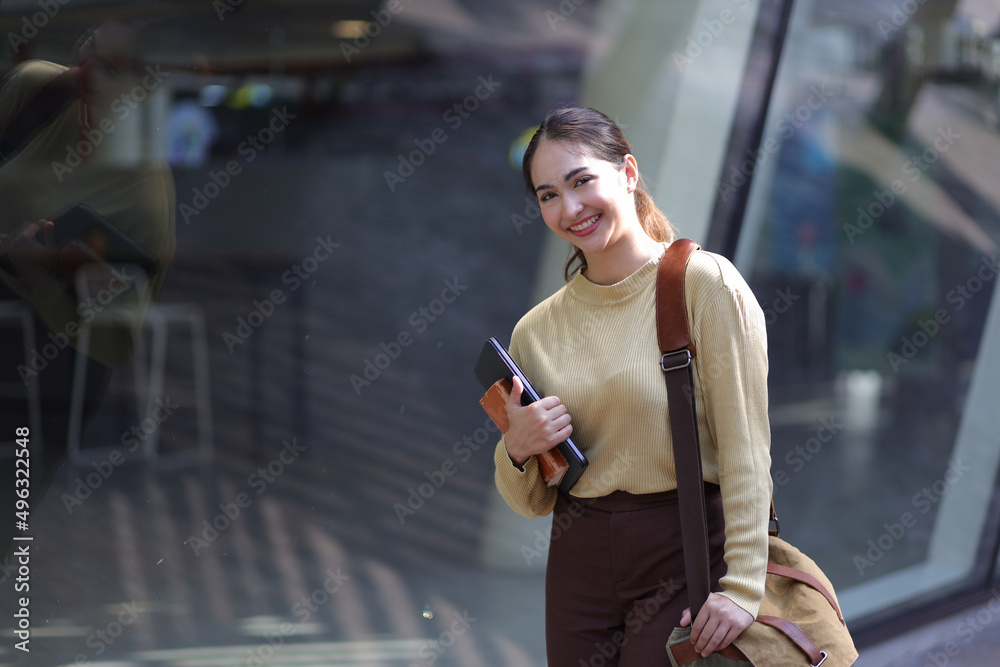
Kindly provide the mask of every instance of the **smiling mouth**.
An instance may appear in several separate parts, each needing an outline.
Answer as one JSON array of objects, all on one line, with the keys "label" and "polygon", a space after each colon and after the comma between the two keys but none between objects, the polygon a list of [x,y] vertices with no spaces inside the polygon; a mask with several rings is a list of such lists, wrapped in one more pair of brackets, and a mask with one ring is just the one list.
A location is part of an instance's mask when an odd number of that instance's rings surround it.
[{"label": "smiling mouth", "polygon": [[570,232],[578,234],[588,230],[598,223],[603,216],[599,214],[589,218],[582,222],[568,228]]}]

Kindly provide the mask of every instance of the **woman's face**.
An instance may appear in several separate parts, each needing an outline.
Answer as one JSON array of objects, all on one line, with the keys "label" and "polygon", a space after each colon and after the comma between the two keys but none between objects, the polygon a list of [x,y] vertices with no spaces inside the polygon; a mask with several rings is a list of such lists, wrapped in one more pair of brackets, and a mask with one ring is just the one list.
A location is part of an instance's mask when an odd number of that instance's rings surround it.
[{"label": "woman's face", "polygon": [[638,177],[636,163],[632,155],[627,155],[622,169],[604,160],[590,156],[578,145],[558,140],[541,140],[531,161],[531,175],[545,224],[558,236],[567,240],[588,255],[600,252],[612,246],[625,235],[632,233],[639,228],[633,193]]},{"label": "woman's face", "polygon": [[120,87],[133,84],[127,76],[133,74],[134,42],[130,29],[112,24],[98,27],[81,46],[78,55],[79,61],[89,76],[88,84],[92,94],[100,98],[110,98],[120,92]]}]

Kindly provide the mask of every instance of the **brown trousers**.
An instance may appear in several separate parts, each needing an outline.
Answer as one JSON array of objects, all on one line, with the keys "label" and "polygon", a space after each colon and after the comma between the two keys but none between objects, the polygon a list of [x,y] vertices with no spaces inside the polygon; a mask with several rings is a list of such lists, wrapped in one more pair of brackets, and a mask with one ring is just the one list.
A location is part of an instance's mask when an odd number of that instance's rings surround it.
[{"label": "brown trousers", "polygon": [[[548,667],[652,667],[669,664],[665,649],[666,641],[688,604],[676,491],[639,495],[618,491],[597,499],[581,499],[560,493],[554,511],[546,577],[546,635]],[[712,557],[712,590],[719,590],[718,582],[726,570],[723,554],[725,536],[721,496],[716,486],[706,485],[709,544]]]}]

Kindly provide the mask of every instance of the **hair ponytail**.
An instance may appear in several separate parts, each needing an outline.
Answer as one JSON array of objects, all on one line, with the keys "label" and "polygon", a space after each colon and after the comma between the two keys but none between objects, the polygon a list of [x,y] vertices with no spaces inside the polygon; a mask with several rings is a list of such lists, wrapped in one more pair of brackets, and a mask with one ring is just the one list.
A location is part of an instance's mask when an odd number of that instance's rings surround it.
[{"label": "hair ponytail", "polygon": [[666,216],[657,206],[646,190],[641,187],[637,187],[634,193],[637,213],[640,222],[644,230],[653,240],[663,243],[671,243],[675,238],[676,232],[672,224]]}]

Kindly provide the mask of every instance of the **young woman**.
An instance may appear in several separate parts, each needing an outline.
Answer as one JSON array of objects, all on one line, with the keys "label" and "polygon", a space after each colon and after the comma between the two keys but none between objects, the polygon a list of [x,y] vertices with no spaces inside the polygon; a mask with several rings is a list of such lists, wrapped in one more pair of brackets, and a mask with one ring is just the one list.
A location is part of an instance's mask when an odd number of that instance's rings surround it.
[{"label": "young woman", "polygon": [[[647,666],[669,664],[664,647],[673,627],[691,623],[687,601],[666,390],[655,329],[655,282],[658,260],[673,238],[673,229],[641,186],[637,163],[617,124],[593,109],[567,108],[551,112],[529,142],[522,165],[527,188],[537,195],[546,226],[577,248],[567,267],[567,285],[526,314],[512,332],[511,353],[545,398],[526,407],[520,405],[521,386],[517,380],[507,406],[510,426],[495,452],[496,484],[509,506],[527,518],[555,513],[546,577],[546,635],[549,667],[592,665]],[[768,512],[771,490],[766,381],[767,364],[764,316],[746,283],[729,261],[710,252],[695,252],[687,269],[685,294],[696,352],[694,363],[697,416],[706,486],[714,592],[692,625],[692,639],[703,656],[726,647],[755,618],[763,593],[766,569]],[[535,456],[565,440],[572,433],[591,463],[569,495],[543,485]],[[570,279],[569,270],[578,261],[580,267]]]}]

